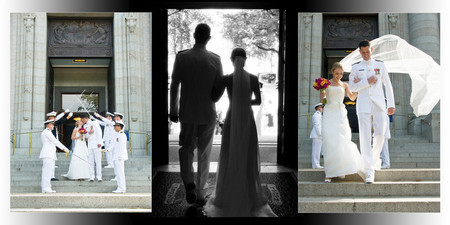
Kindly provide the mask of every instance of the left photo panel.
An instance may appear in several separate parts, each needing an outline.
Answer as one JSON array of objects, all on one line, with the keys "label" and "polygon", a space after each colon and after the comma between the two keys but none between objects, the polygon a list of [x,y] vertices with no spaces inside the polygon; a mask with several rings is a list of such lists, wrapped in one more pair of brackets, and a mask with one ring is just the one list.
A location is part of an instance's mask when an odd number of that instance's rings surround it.
[{"label": "left photo panel", "polygon": [[10,13],[10,143],[10,211],[16,212],[152,212],[152,101],[152,13],[57,13],[33,12],[33,13]]}]

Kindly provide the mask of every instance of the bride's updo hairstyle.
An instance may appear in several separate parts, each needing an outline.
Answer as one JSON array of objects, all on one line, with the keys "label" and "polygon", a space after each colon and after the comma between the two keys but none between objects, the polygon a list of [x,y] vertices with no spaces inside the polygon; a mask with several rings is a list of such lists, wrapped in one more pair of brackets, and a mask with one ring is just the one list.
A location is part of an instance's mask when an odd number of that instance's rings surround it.
[{"label": "bride's updo hairstyle", "polygon": [[246,53],[244,49],[240,48],[237,48],[233,49],[233,50],[231,54],[231,57],[230,58],[233,63],[234,61],[234,59],[238,56],[243,57],[244,59],[248,58],[246,57]]},{"label": "bride's updo hairstyle", "polygon": [[333,64],[331,68],[331,70],[332,74],[334,70],[338,68],[342,69],[343,70],[344,70],[343,66],[340,62],[337,62],[333,63]]}]

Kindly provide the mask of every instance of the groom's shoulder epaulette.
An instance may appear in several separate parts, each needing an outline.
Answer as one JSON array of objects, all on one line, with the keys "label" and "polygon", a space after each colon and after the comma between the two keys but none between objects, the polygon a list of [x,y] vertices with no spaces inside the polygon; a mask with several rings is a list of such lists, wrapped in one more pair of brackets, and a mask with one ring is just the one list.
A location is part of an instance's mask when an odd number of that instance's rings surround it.
[{"label": "groom's shoulder epaulette", "polygon": [[220,58],[220,55],[217,54],[211,51],[209,51],[211,54],[215,56]]},{"label": "groom's shoulder epaulette", "polygon": [[182,53],[191,49],[186,49],[184,50],[178,51],[178,53],[176,54]]},{"label": "groom's shoulder epaulette", "polygon": [[379,62],[384,63],[382,60],[375,59],[375,61]]},{"label": "groom's shoulder epaulette", "polygon": [[357,62],[351,65],[353,66],[358,64],[362,62],[360,61]]}]

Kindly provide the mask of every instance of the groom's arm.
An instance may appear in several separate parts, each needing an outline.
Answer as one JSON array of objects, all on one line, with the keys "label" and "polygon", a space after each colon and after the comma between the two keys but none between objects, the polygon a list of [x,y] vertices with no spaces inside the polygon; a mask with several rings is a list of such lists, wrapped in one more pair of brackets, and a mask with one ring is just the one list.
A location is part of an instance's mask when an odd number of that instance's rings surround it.
[{"label": "groom's arm", "polygon": [[[357,74],[357,66],[353,66],[349,76],[349,84],[348,86],[350,91],[353,92],[359,92],[363,89],[369,87],[369,81],[366,79],[360,79]],[[355,78],[359,79],[359,81],[357,82],[355,82]]]},{"label": "groom's arm", "polygon": [[382,64],[382,81],[385,87],[386,97],[387,101],[388,115],[391,115],[395,113],[395,102],[392,84],[389,77],[388,72],[384,64]]},{"label": "groom's arm", "polygon": [[172,75],[172,80],[170,86],[170,120],[174,122],[178,122],[179,102],[179,87],[181,82],[179,77],[182,70],[180,63],[180,59],[179,55],[177,55],[175,61],[173,70]]}]

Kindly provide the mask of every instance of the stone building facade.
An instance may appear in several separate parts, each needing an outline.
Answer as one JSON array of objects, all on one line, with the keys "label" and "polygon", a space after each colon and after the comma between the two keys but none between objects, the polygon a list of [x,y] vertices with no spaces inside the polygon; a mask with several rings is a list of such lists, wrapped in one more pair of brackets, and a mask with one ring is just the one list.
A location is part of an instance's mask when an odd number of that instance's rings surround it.
[{"label": "stone building facade", "polygon": [[[63,110],[68,107],[64,102],[65,97],[87,93],[97,97],[97,112],[123,112],[129,140],[130,154],[135,155],[151,155],[152,110],[151,105],[152,90],[151,49],[152,22],[151,13],[35,13],[11,13],[11,35],[10,116],[11,152],[15,154],[39,154],[41,145],[40,136],[47,112]],[[61,129],[62,135],[67,138],[68,130]]]},{"label": "stone building facade", "polygon": [[[310,118],[314,111],[313,106],[319,102],[319,93],[311,87],[315,79],[321,76],[325,77],[331,75],[329,69],[332,63],[341,59],[347,54],[356,48],[360,40],[365,39],[371,40],[386,34],[394,34],[404,39],[414,46],[428,54],[440,65],[440,14],[432,13],[386,13],[362,14],[298,13],[298,20],[298,138],[299,142],[308,138],[311,129]],[[410,105],[411,81],[408,75],[389,73],[394,90],[396,112],[390,125],[391,133],[400,135],[413,134],[427,137],[430,142],[440,142],[440,102],[436,105],[430,114],[426,116],[416,117]],[[348,111],[356,117],[353,107],[350,103],[347,107]]]}]

